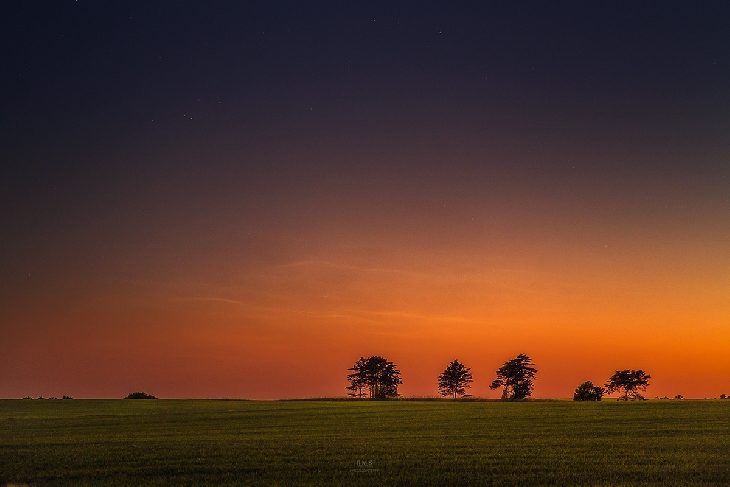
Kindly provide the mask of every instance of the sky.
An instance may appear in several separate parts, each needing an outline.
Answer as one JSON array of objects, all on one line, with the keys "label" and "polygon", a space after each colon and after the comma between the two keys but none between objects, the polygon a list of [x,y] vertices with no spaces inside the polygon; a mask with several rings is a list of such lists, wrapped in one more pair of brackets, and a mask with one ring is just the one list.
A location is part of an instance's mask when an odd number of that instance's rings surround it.
[{"label": "sky", "polygon": [[106,2],[60,0],[43,2],[10,2],[2,6],[2,176],[0,184],[0,397],[45,396],[120,397],[138,389],[164,397],[296,398],[345,395],[347,369],[362,355],[382,354],[400,366],[405,396],[436,396],[436,377],[455,357],[472,368],[474,396],[500,397],[488,388],[497,367],[520,352],[531,355],[538,369],[534,397],[569,397],[584,379],[602,383],[617,369],[642,368],[653,376],[647,396],[713,397],[730,392],[730,18],[728,2],[473,2]]}]

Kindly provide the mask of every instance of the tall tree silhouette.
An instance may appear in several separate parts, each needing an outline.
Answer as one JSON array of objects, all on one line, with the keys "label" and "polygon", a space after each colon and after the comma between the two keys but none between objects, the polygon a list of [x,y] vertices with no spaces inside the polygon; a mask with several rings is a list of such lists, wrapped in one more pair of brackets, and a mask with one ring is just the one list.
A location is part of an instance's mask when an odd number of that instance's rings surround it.
[{"label": "tall tree silhouette", "polygon": [[367,395],[372,399],[379,399],[398,396],[398,385],[402,383],[400,372],[395,364],[380,356],[372,356],[367,358],[362,357],[348,370],[352,372],[346,376],[351,385],[347,386],[349,395],[356,397],[363,397]]},{"label": "tall tree silhouette", "polygon": [[610,377],[605,387],[608,393],[612,393],[616,391],[623,391],[622,399],[626,401],[630,399],[644,399],[639,391],[645,391],[649,385],[649,380],[651,376],[641,369],[636,370],[630,369],[617,371]]},{"label": "tall tree silhouette", "polygon": [[470,384],[473,380],[470,368],[466,367],[457,360],[453,360],[438,377],[438,383],[439,393],[443,396],[451,396],[455,399],[459,396],[466,396],[466,389],[470,387]]},{"label": "tall tree silhouette", "polygon": [[496,371],[497,377],[490,386],[491,389],[497,389],[503,386],[502,400],[516,400],[525,399],[531,395],[533,387],[533,381],[538,371],[533,365],[530,357],[524,354],[520,354],[513,359],[506,362]]},{"label": "tall tree silhouette", "polygon": [[367,359],[361,357],[354,365],[351,369],[347,369],[353,373],[348,374],[347,378],[350,384],[347,386],[348,396],[361,398],[366,396],[367,382],[366,384],[367,378],[366,372],[367,366]]}]

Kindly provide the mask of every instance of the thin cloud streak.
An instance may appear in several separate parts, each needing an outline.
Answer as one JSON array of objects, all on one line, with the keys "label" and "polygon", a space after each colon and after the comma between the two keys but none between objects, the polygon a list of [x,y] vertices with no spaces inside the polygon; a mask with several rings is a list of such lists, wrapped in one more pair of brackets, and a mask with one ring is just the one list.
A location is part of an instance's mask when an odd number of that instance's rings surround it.
[{"label": "thin cloud streak", "polygon": [[319,260],[303,260],[301,261],[293,262],[276,265],[275,268],[289,268],[312,267],[324,267],[363,272],[374,273],[392,273],[426,277],[431,275],[427,273],[394,268],[369,267],[352,265]]},{"label": "thin cloud streak", "polygon": [[264,306],[254,303],[249,303],[239,300],[227,298],[208,296],[193,296],[195,297],[174,298],[178,300],[189,301],[199,301],[239,305],[269,313],[304,315],[326,319],[363,319],[375,322],[380,322],[375,317],[389,317],[432,322],[450,322],[472,324],[480,324],[485,321],[460,316],[424,314],[400,310],[381,310],[351,309],[335,309],[331,311],[317,311],[302,309],[283,308],[271,306]]}]

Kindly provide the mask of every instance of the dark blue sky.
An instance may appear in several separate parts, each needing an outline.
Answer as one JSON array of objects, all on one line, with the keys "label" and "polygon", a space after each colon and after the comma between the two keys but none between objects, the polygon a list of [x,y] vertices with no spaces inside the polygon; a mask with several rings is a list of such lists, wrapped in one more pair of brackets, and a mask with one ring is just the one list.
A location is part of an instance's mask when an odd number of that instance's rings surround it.
[{"label": "dark blue sky", "polygon": [[207,176],[210,184],[199,197],[268,188],[270,195],[305,188],[326,193],[329,187],[347,187],[353,198],[362,198],[384,182],[414,177],[463,193],[491,174],[518,178],[537,191],[550,182],[571,186],[639,178],[640,184],[668,186],[720,197],[727,190],[728,120],[730,107],[730,6],[725,2],[651,2],[593,5],[582,2],[418,2],[410,3],[202,2],[96,2],[84,1],[10,2],[3,6],[3,92],[2,131],[6,166],[2,189],[10,244],[41,238],[58,225],[80,226],[136,212],[133,201],[167,189],[177,199]]}]

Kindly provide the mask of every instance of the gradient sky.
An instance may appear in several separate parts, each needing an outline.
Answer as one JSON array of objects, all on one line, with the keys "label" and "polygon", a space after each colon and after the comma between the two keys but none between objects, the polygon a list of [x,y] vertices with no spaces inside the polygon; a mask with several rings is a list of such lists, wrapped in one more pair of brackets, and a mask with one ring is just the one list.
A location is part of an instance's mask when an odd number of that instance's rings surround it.
[{"label": "gradient sky", "polygon": [[475,396],[499,397],[487,388],[498,365],[520,352],[531,355],[539,369],[535,397],[568,397],[583,379],[601,383],[617,368],[644,368],[654,377],[648,396],[715,397],[730,387],[730,2],[631,2],[589,6],[584,2],[382,2],[106,2],[57,0],[3,4],[2,151],[0,258],[0,397],[36,396],[117,397],[138,389],[166,397],[282,398],[344,395],[346,369],[361,355],[383,354],[401,366],[404,395],[435,395],[435,376],[455,357],[473,368]]}]

